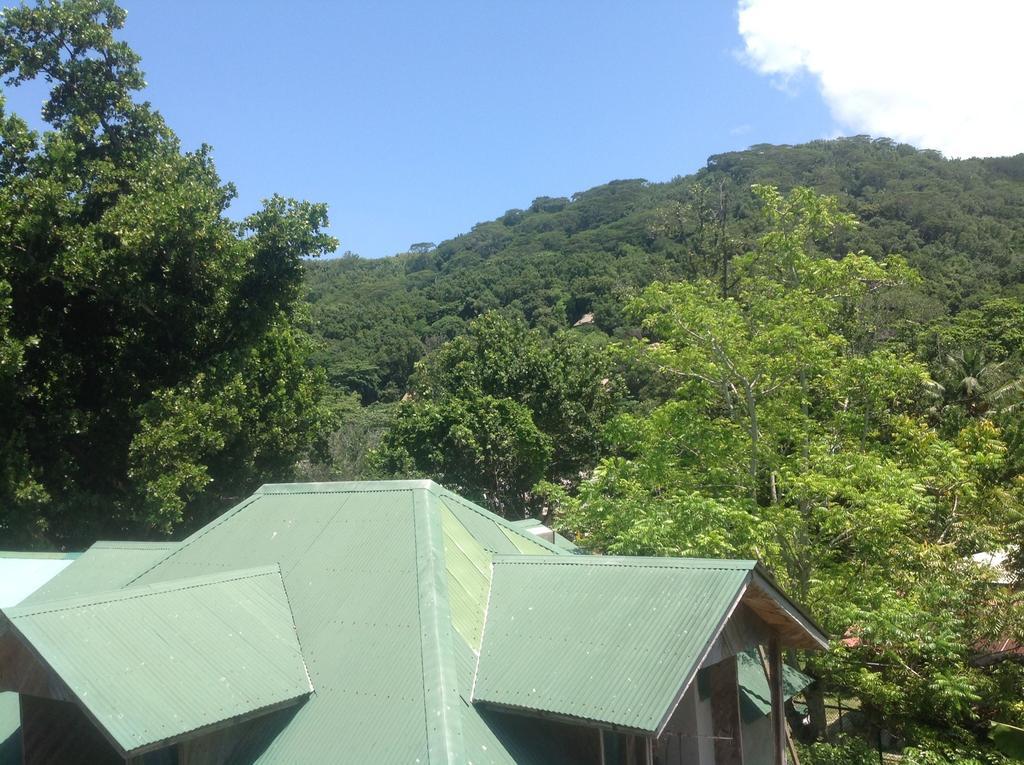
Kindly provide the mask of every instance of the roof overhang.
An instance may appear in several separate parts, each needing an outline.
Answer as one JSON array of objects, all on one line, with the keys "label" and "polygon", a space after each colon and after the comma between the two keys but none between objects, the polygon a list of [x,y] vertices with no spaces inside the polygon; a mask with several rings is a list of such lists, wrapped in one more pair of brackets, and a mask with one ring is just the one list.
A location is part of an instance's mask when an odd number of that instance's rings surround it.
[{"label": "roof overhang", "polygon": [[84,597],[54,600],[0,611],[0,689],[76,703],[122,757],[134,757],[305,701],[313,690],[303,659],[279,569],[276,565],[105,592]]},{"label": "roof overhang", "polygon": [[[589,556],[528,559],[498,556],[495,561],[488,609],[472,696],[473,702],[510,712],[647,735],[660,735],[738,607],[745,606],[762,622],[762,632],[783,647],[816,650],[828,648],[828,638],[808,615],[782,592],[763,568],[752,561],[725,561]],[[539,649],[546,661],[537,664],[531,657]],[[564,629],[566,620],[581,622],[572,629]],[[619,622],[607,616],[618,612]]]},{"label": "roof overhang", "polygon": [[782,591],[763,567],[759,563],[752,572],[741,601],[752,609],[776,634],[782,647],[809,650],[827,650],[829,643],[828,636],[806,611]]}]

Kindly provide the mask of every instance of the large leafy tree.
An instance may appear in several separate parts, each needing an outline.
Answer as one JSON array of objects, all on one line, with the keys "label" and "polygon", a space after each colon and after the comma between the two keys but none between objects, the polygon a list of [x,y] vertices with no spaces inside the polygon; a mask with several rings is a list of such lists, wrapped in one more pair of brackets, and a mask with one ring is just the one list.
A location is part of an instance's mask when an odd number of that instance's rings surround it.
[{"label": "large leafy tree", "polygon": [[1020,716],[1012,689],[1022,676],[1013,665],[977,666],[978,647],[1019,634],[1020,606],[1013,596],[992,588],[990,572],[972,562],[971,554],[1005,546],[1021,499],[1004,479],[1006,448],[999,426],[987,418],[970,419],[948,436],[933,425],[935,387],[924,364],[886,348],[860,349],[860,340],[873,334],[872,297],[914,278],[899,259],[877,262],[862,255],[828,256],[829,240],[855,224],[834,201],[801,188],[784,197],[772,188],[759,188],[768,230],[750,252],[733,260],[734,287],[723,296],[720,283],[653,284],[630,306],[646,337],[627,350],[646,373],[675,381],[676,392],[647,413],[621,415],[607,428],[613,451],[576,493],[552,490],[562,524],[591,548],[617,553],[755,556],[766,562],[796,597],[808,604],[835,636],[849,638],[824,658],[809,659],[806,669],[820,678],[811,714],[822,723],[821,689],[858,696],[865,712],[918,743],[953,742],[970,752],[987,719]]},{"label": "large leafy tree", "polygon": [[35,6],[6,9],[0,22],[0,71],[8,88],[39,78],[51,87],[41,115],[50,128],[39,133],[0,106],[0,392],[0,535],[11,543],[81,544],[102,535],[165,533],[267,479],[284,478],[322,434],[326,413],[320,402],[322,379],[305,367],[310,342],[297,326],[303,258],[332,249],[335,242],[321,231],[327,220],[325,206],[275,197],[239,224],[226,216],[235,189],[218,178],[207,146],[187,153],[159,114],[135,96],[145,86],[137,55],[115,36],[126,15],[112,0],[41,1]]}]

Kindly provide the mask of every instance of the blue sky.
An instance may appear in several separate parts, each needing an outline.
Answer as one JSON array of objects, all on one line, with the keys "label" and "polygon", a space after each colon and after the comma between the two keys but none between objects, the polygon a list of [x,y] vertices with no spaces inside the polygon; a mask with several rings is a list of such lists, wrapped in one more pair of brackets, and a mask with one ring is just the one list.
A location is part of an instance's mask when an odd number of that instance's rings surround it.
[{"label": "blue sky", "polygon": [[[699,169],[709,155],[763,142],[796,143],[837,133],[837,124],[814,84],[783,89],[739,59],[745,44],[737,29],[737,5],[721,0],[618,2],[448,2],[225,2],[122,0],[129,16],[123,36],[141,55],[149,86],[146,94],[189,148],[209,142],[222,177],[235,183],[241,194],[231,213],[241,217],[272,192],[327,203],[340,248],[373,258],[404,250],[414,241],[441,241],[543,195],[567,195],[616,178],[667,179]],[[8,94],[15,112],[38,108],[40,94]]]}]

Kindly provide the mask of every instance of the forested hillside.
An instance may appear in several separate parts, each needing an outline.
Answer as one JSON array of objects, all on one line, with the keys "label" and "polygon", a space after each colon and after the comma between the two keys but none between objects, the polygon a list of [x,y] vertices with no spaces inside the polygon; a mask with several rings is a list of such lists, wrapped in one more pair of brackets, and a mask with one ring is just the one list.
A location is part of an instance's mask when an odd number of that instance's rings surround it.
[{"label": "forested hillside", "polygon": [[[814,763],[875,763],[877,728],[888,730],[907,764],[1003,762],[988,736],[991,722],[1023,723],[1024,669],[1013,651],[1024,642],[1024,603],[1017,591],[994,583],[1020,574],[1024,476],[1024,157],[954,161],[886,141],[856,138],[789,147],[763,146],[715,157],[696,175],[661,184],[621,180],[563,199],[542,198],[439,246],[378,261],[350,257],[308,265],[306,279],[321,356],[341,408],[331,464],[307,467],[314,477],[428,476],[511,517],[539,516],[593,553],[759,558],[837,639],[828,655],[796,660],[817,682],[807,693],[804,760]],[[824,745],[826,695],[856,706],[863,735]],[[973,555],[1010,552],[1006,572],[975,563]]]},{"label": "forested hillside", "polygon": [[937,154],[886,141],[859,137],[794,146],[763,146],[711,157],[703,170],[666,183],[620,180],[564,198],[538,197],[527,209],[511,211],[431,250],[372,261],[351,256],[307,264],[306,282],[317,333],[326,341],[320,357],[334,385],[357,392],[365,402],[400,398],[416,358],[464,330],[465,322],[491,309],[503,309],[550,333],[569,326],[591,312],[597,327],[614,336],[627,332],[631,323],[622,314],[623,299],[653,281],[703,277],[729,281],[722,265],[747,246],[762,228],[750,186],[762,182],[785,190],[802,185],[839,198],[841,206],[863,223],[853,231],[837,235],[829,247],[834,254],[861,250],[874,257],[900,252],[921,275],[920,283],[883,308],[893,316],[887,331],[897,331],[903,319],[919,324],[981,303],[991,297],[1024,294],[1024,157],[950,161]]},{"label": "forested hillside", "polygon": [[[0,102],[0,533],[5,547],[79,549],[99,538],[180,537],[265,481],[429,477],[509,518],[540,517],[592,553],[757,558],[833,635],[830,652],[786,658],[815,679],[794,722],[805,764],[876,763],[880,727],[908,765],[1007,763],[990,734],[993,723],[1024,726],[1024,552],[1024,157],[954,161],[890,141],[854,138],[790,147],[762,146],[710,158],[706,169],[667,183],[619,180],[566,198],[542,198],[449,241],[385,259],[311,260],[334,249],[324,205],[275,197],[242,221],[227,215],[235,189],[218,176],[208,147],[186,152],[159,112],[138,96],[145,85],[137,56],[119,37],[126,14],[111,0],[81,0],[9,9],[0,19],[0,72],[6,88],[41,80],[49,87],[40,131]],[[856,708],[856,734],[826,742],[826,696]]]}]

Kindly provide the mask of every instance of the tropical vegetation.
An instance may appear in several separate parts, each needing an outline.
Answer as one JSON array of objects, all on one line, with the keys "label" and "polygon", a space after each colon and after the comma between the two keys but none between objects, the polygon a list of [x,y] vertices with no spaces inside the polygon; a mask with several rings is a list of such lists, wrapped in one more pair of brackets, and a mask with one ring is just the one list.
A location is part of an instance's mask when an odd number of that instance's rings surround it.
[{"label": "tropical vegetation", "polygon": [[817,681],[807,693],[804,760],[814,763],[869,761],[863,740],[826,741],[825,697],[841,697],[903,744],[906,763],[1004,762],[1012,732],[1024,723],[1024,603],[1014,581],[1024,567],[1024,156],[953,161],[906,145],[860,137],[785,147],[761,146],[713,157],[699,172],[664,183],[622,179],[566,198],[541,197],[438,246],[420,241],[395,257],[314,259],[333,250],[324,206],[275,197],[239,222],[228,215],[235,189],[217,176],[209,146],[187,151],[156,110],[138,97],[144,85],[138,57],[118,36],[126,16],[111,0],[68,0],[6,10],[0,24],[0,72],[8,89],[38,79],[50,86],[39,131],[0,104],[0,532],[4,547],[75,548],[98,538],[180,535],[265,481],[429,476],[511,518],[537,517],[595,553],[757,557],[834,635],[828,654],[787,657]]}]

